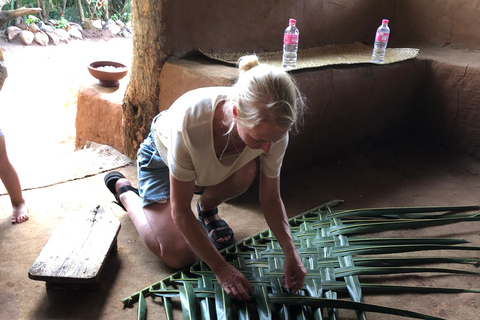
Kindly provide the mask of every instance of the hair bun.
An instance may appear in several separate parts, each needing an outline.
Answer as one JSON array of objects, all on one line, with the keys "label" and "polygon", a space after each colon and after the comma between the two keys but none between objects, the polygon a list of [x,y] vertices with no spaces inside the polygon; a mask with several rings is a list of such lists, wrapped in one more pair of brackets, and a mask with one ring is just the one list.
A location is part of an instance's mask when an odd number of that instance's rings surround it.
[{"label": "hair bun", "polygon": [[239,59],[237,63],[237,64],[241,74],[259,65],[260,63],[258,57],[255,55],[247,55],[249,56],[244,56]]}]

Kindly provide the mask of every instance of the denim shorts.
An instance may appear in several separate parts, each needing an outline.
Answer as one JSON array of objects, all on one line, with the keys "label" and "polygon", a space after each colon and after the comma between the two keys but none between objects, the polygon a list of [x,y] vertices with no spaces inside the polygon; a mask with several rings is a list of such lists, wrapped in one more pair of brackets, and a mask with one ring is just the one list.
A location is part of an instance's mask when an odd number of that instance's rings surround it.
[{"label": "denim shorts", "polygon": [[[143,207],[153,203],[164,202],[170,198],[170,191],[169,168],[164,162],[159,153],[155,144],[154,137],[154,132],[151,128],[151,130],[148,136],[141,145],[137,153],[137,162],[138,178],[139,194],[141,198]],[[154,119],[152,123],[152,128],[156,120],[161,114],[159,114]]]}]

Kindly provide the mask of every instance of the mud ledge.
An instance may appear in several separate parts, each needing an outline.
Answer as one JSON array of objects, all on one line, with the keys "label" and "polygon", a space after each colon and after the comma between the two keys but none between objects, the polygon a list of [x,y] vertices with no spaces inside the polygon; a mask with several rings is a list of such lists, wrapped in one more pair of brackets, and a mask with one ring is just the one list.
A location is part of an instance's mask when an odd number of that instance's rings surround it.
[{"label": "mud ledge", "polygon": [[[476,112],[480,105],[480,93],[473,89],[479,87],[480,77],[480,52],[443,48],[419,44],[420,54],[416,59],[388,65],[360,65],[338,66],[294,71],[293,74],[308,100],[310,111],[305,127],[301,133],[292,138],[283,168],[287,171],[294,171],[302,167],[325,162],[352,153],[370,144],[392,140],[408,132],[416,132],[430,137],[437,142],[471,154],[480,154],[480,113]],[[107,93],[97,85],[81,86],[78,103],[76,148],[82,147],[86,140],[111,145],[122,152],[121,131],[121,101],[126,87],[121,87],[113,93]],[[229,86],[236,80],[237,68],[195,57],[191,58],[170,58],[163,67],[159,82],[160,86],[159,111],[165,110],[183,93],[196,88],[208,86]]]}]

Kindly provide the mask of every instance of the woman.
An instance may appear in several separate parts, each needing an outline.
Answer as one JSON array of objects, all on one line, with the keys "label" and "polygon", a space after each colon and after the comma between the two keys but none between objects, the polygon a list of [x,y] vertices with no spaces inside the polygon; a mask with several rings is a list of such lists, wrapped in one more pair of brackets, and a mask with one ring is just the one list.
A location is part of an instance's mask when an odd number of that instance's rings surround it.
[{"label": "woman", "polygon": [[[118,172],[109,173],[105,178],[107,186],[117,199],[117,203],[127,210],[140,235],[151,250],[173,268],[182,268],[192,264],[199,259],[204,260],[215,274],[219,283],[229,296],[241,300],[249,300],[253,287],[243,275],[226,261],[216,249],[221,249],[234,243],[234,233],[218,215],[217,206],[245,192],[254,180],[257,171],[255,157],[260,159],[260,186],[259,199],[267,222],[285,253],[285,286],[295,292],[302,287],[306,271],[293,243],[285,210],[280,194],[280,171],[283,158],[288,142],[288,132],[296,130],[301,121],[305,106],[300,93],[292,78],[282,69],[260,64],[256,56],[247,56],[239,60],[240,77],[234,87],[216,87],[193,90],[180,97],[168,110],[161,113],[153,120],[151,133],[141,146],[137,155],[139,186],[138,191]],[[191,208],[191,201],[194,193],[200,194],[196,207],[198,222]]]}]

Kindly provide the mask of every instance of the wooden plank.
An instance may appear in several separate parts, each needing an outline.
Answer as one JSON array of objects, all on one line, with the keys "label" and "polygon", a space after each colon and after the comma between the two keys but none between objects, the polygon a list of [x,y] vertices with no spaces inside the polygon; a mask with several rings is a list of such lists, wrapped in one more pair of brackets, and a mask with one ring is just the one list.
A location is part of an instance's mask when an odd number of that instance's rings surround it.
[{"label": "wooden plank", "polygon": [[76,214],[64,220],[57,228],[29,270],[29,278],[36,280],[42,280],[48,283],[69,284],[89,284],[96,283],[108,255],[111,250],[116,248],[116,238],[120,229],[120,223],[111,209],[105,210],[100,206],[89,212]]}]

